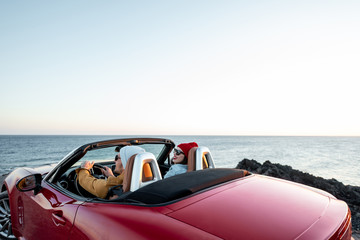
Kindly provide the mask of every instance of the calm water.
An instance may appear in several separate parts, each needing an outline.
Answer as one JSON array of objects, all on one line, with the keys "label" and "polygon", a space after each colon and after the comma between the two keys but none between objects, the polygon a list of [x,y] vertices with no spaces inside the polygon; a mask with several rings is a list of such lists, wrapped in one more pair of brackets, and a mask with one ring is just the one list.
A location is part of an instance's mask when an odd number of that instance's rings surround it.
[{"label": "calm water", "polygon": [[[329,179],[334,178],[346,184],[355,185],[360,186],[360,137],[274,137],[242,136],[148,136],[151,137],[160,137],[172,139],[177,144],[183,142],[196,141],[201,146],[205,146],[209,148],[218,167],[235,167],[239,161],[245,158],[256,160],[261,163],[268,160],[274,163],[278,163],[291,166],[296,169]],[[0,175],[7,173],[13,169],[22,166],[33,167],[50,163],[56,163],[62,159],[68,152],[81,145],[94,141],[127,137],[135,137],[133,136],[8,136],[2,135],[0,138]]]}]

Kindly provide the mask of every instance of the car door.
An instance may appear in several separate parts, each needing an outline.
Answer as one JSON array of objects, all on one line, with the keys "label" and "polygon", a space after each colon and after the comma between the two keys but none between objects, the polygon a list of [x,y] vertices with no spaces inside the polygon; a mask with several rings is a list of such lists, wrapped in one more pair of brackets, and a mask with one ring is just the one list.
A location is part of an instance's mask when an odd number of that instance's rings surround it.
[{"label": "car door", "polygon": [[79,206],[83,203],[75,200],[63,194],[50,186],[44,181],[42,183],[42,187],[39,192],[35,196],[33,191],[23,192],[19,197],[17,203],[18,203],[17,220],[23,236],[26,239],[46,240],[51,239],[56,239],[58,240],[67,239],[74,222],[76,212]]}]

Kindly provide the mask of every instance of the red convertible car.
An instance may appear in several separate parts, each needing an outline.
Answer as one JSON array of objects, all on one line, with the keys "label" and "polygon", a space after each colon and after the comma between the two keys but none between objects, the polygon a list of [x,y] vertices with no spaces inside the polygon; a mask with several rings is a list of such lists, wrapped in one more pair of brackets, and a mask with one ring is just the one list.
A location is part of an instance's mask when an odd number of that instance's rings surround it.
[{"label": "red convertible car", "polygon": [[[209,149],[205,147],[193,148],[189,154],[188,169],[186,173],[163,179],[170,166],[170,155],[175,145],[171,140],[156,138],[130,138],[95,142],[81,146],[67,155],[58,164],[36,168],[18,168],[7,176],[1,189],[0,210],[0,236],[5,239],[77,239],[239,239],[351,239],[351,214],[346,203],[321,190],[283,180],[250,173],[244,170],[234,169],[216,168]],[[95,162],[92,173],[97,178],[104,178],[100,169],[104,166],[113,167],[115,154],[121,147],[130,145],[140,146],[147,151],[136,156],[128,170],[129,174],[125,174],[127,189],[115,199],[103,199],[93,196],[80,187],[77,181],[76,169],[86,160]]]}]

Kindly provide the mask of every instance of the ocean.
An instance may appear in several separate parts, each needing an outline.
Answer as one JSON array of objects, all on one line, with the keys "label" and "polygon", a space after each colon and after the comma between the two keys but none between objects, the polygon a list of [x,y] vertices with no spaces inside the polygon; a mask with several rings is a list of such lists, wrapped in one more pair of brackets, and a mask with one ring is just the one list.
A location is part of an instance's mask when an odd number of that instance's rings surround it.
[{"label": "ocean", "polygon": [[[333,178],[347,185],[360,186],[360,137],[325,137],[281,136],[177,136],[144,136],[147,137],[158,137],[171,139],[177,144],[184,142],[196,141],[201,146],[205,146],[209,148],[217,167],[224,167],[235,168],[239,161],[245,158],[255,160],[262,163],[268,160],[273,163],[279,163],[284,165],[288,165],[295,169],[328,179]],[[135,136],[100,136],[81,135],[77,136],[67,135],[0,135],[0,175],[6,174],[16,168],[24,166],[29,167],[34,167],[58,162],[68,153],[75,148],[84,144],[96,141],[103,140],[130,137],[137,137]]]}]

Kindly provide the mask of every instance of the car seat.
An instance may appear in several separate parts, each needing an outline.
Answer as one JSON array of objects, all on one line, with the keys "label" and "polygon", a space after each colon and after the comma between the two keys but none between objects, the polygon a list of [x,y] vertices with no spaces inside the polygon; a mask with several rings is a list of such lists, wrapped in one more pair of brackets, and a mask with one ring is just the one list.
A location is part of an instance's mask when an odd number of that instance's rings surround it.
[{"label": "car seat", "polygon": [[154,182],[162,179],[160,170],[157,162],[155,156],[151,153],[146,152],[134,155],[129,159],[126,165],[124,178],[123,183],[123,192],[134,191],[146,185],[150,184]]},{"label": "car seat", "polygon": [[205,169],[210,168],[215,168],[215,164],[212,157],[210,150],[206,147],[194,147],[189,150],[188,157],[188,168],[187,172],[188,172]]}]

